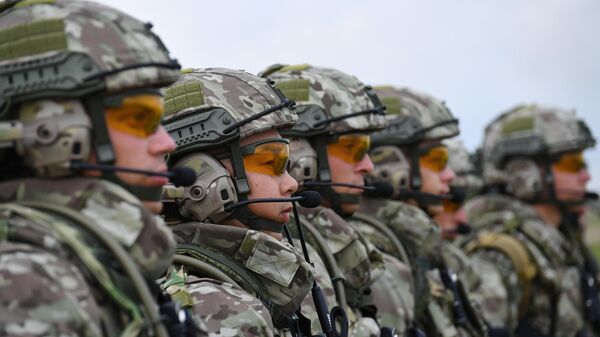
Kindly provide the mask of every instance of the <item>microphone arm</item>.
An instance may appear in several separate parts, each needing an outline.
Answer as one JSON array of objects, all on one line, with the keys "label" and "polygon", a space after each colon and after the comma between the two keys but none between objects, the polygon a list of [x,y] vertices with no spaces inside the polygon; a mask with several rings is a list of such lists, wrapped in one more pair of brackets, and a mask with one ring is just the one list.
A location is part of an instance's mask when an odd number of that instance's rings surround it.
[{"label": "microphone arm", "polygon": [[295,196],[297,197],[285,198],[261,198],[253,199],[242,201],[228,205],[223,209],[227,212],[230,212],[235,209],[249,204],[259,203],[280,202],[288,202],[303,201],[305,198],[302,196]]},{"label": "microphone arm", "polygon": [[177,186],[189,186],[195,182],[196,178],[195,172],[189,168],[176,168],[170,171],[164,172],[160,172],[140,169],[110,165],[74,161],[69,164],[69,168],[74,171],[85,170],[98,170],[108,172],[123,172],[136,174],[140,174],[148,176],[157,176],[169,178],[172,183]]}]

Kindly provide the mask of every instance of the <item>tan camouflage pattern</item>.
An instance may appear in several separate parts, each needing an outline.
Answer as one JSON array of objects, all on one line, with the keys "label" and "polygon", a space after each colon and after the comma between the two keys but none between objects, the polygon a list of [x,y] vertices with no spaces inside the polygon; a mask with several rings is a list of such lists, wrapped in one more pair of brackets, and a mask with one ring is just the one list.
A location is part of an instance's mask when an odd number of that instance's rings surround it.
[{"label": "tan camouflage pattern", "polygon": [[[44,336],[53,335],[76,336],[105,336],[100,327],[100,319],[107,325],[109,333],[121,333],[123,328],[123,313],[109,301],[99,288],[94,278],[68,248],[59,244],[60,238],[40,221],[30,221],[26,219],[15,219],[11,224],[14,236],[25,238],[25,242],[13,243],[0,235],[0,335],[19,336]],[[29,179],[0,183],[0,202],[19,201],[36,201],[54,205],[65,206],[81,213],[124,247],[131,256],[142,274],[149,280],[155,279],[165,272],[170,263],[175,246],[172,234],[160,219],[146,210],[138,200],[120,187],[104,180],[83,179]],[[124,293],[133,294],[131,286],[126,279],[116,278],[112,280]],[[49,216],[39,212],[40,216]]]},{"label": "tan camouflage pattern", "polygon": [[[498,250],[490,249],[480,249],[472,253],[495,265],[500,273],[508,291],[508,297],[515,322],[522,317],[528,317],[529,322],[542,333],[549,333],[552,321],[556,319],[556,336],[575,336],[584,326],[583,305],[580,290],[580,277],[577,267],[582,265],[582,255],[578,245],[571,243],[555,228],[543,222],[532,207],[516,199],[499,195],[487,195],[472,199],[465,206],[469,220],[477,229],[477,235],[482,235],[489,231],[507,233],[519,240],[528,251],[538,270],[537,276],[531,281],[532,290],[527,303],[521,303],[525,287],[518,279],[516,267],[508,256]],[[552,296],[557,297],[556,316],[552,317]]]},{"label": "tan camouflage pattern", "polygon": [[[479,335],[475,330],[454,326],[452,318],[452,294],[441,282],[439,271],[435,265],[440,259],[450,270],[454,271],[464,287],[471,304],[479,315],[478,319],[483,323],[484,317],[489,323],[506,321],[506,302],[504,292],[495,287],[500,284],[497,273],[483,279],[479,276],[481,263],[473,261],[449,242],[442,240],[440,230],[430,217],[418,207],[399,201],[375,199],[364,199],[359,211],[365,214],[370,214],[387,225],[404,245],[409,255],[414,285],[413,289],[415,304],[414,314],[421,327],[430,333],[458,336]],[[358,228],[362,233],[378,243],[386,238],[380,233],[373,235],[373,228],[368,229],[368,223]],[[389,240],[378,245],[382,248],[393,247]],[[428,262],[424,266],[417,258],[425,258]],[[394,250],[384,251],[389,254],[396,254]],[[396,255],[399,260],[403,257]]]},{"label": "tan camouflage pattern", "polygon": [[377,307],[377,321],[382,326],[394,327],[400,336],[404,335],[408,329],[414,325],[414,291],[413,287],[414,281],[409,267],[394,257],[384,253],[385,271],[370,287],[374,302]]},{"label": "tan camouflage pattern", "polygon": [[[254,230],[236,227],[196,222],[188,222],[174,225],[171,227],[179,244],[207,247],[226,256],[241,269],[245,269],[259,281],[266,294],[261,294],[280,307],[279,315],[292,315],[310,291],[314,276],[313,267],[306,262],[298,251],[287,243],[278,241],[270,236]],[[239,284],[250,296],[259,296],[251,289],[244,288],[244,284]],[[215,265],[218,269],[222,266]]]},{"label": "tan camouflage pattern", "polygon": [[[539,174],[532,172],[531,168],[518,165],[509,170],[506,166],[510,159],[516,156],[524,156],[541,155],[546,156],[568,151],[581,150],[595,145],[595,140],[587,125],[575,115],[575,111],[535,104],[519,105],[503,113],[486,127],[482,149],[482,158],[484,179],[486,184],[512,184],[514,189],[523,190],[510,192],[520,198],[526,198],[535,192],[534,188],[539,180]],[[518,177],[521,181],[514,181],[513,177]]]},{"label": "tan camouflage pattern", "polygon": [[267,309],[260,300],[236,286],[227,283],[212,279],[198,278],[191,276],[186,283],[187,290],[192,297],[193,311],[196,317],[204,321],[209,337],[252,337],[256,336],[271,337],[275,335],[272,319]]},{"label": "tan camouflage pattern", "polygon": [[[4,12],[0,19],[0,30],[23,24],[52,19],[61,19],[64,23],[67,49],[38,54],[34,52],[27,56],[0,62],[0,65],[29,61],[35,61],[52,55],[81,53],[89,56],[94,65],[86,65],[84,69],[90,69],[90,76],[101,72],[115,70],[129,66],[147,63],[172,63],[168,52],[160,40],[144,23],[122,12],[101,4],[85,1],[58,0],[54,1],[36,1],[24,6],[16,6]],[[175,70],[151,66],[146,66],[115,73],[104,78],[106,89],[109,93],[142,87],[159,87],[171,83],[177,79],[179,73]]]},{"label": "tan camouflage pattern", "polygon": [[450,184],[451,187],[458,187],[464,189],[468,196],[476,195],[483,187],[483,179],[477,172],[474,162],[473,155],[468,152],[463,142],[458,138],[451,138],[443,141],[443,144],[447,147],[449,155],[448,167],[455,173],[455,177]]},{"label": "tan camouflage pattern", "polygon": [[[376,108],[373,102],[366,92],[366,86],[355,77],[335,69],[315,66],[304,64],[305,65],[286,66],[266,76],[276,82],[276,86],[282,90],[285,95],[296,101],[297,107],[310,106],[318,106],[323,110],[328,118],[343,116],[353,113]],[[384,116],[375,114],[366,114],[329,123],[326,131],[333,134],[353,131],[371,131],[381,129],[386,126]],[[299,82],[296,80],[303,80],[308,82],[308,88],[290,88],[287,84]],[[308,89],[307,95],[297,94],[300,89]]]},{"label": "tan camouflage pattern", "polygon": [[[373,247],[369,247],[345,221],[330,208],[320,207],[310,209],[299,207],[299,215],[303,221],[307,221],[314,225],[325,240],[328,249],[333,255],[337,264],[345,279],[346,288],[361,291],[383,276],[385,271],[384,258],[382,254]],[[367,317],[363,317],[357,309],[346,306],[350,322],[349,329],[349,335],[355,337],[370,337],[379,336],[380,327],[374,319]]]},{"label": "tan camouflage pattern", "polygon": [[[310,244],[306,244],[311,263],[314,268],[314,278],[317,284],[321,289],[329,309],[340,304],[337,300],[334,287],[328,273],[325,263],[321,258],[316,250],[310,245]],[[301,305],[301,311],[303,315],[311,320],[312,328],[312,333],[322,331],[312,296],[310,292],[303,301]],[[294,240],[294,247],[301,247],[301,242],[298,240]]]},{"label": "tan camouflage pattern", "polygon": [[[227,111],[233,119],[231,124],[255,115],[281,103],[281,99],[276,94],[272,87],[268,84],[267,80],[244,71],[221,68],[207,68],[205,69],[194,69],[185,72],[178,81],[169,87],[164,88],[166,109],[173,111],[164,117],[163,124],[167,125],[172,121],[188,115],[201,114],[207,110],[217,108],[221,108]],[[244,138],[254,134],[273,129],[278,129],[290,127],[298,120],[294,111],[284,107],[272,113],[268,114],[240,127],[240,137]],[[171,102],[181,90],[169,90],[182,83],[200,83],[202,100],[197,102]],[[170,103],[173,107],[169,108]]]},{"label": "tan camouflage pattern", "polygon": [[313,224],[327,242],[329,251],[333,254],[341,269],[348,285],[355,289],[361,289],[368,286],[374,279],[372,273],[380,274],[383,269],[383,264],[382,257],[378,257],[374,265],[371,265],[370,254],[369,250],[360,240],[357,234],[347,223],[347,222],[331,209],[320,206],[316,208],[307,208],[299,207],[299,215],[308,221]]},{"label": "tan camouflage pattern", "polygon": [[[407,118],[412,118],[418,122],[418,129],[409,129],[395,130],[389,129],[395,126],[390,125],[387,129],[390,133],[394,133],[394,139],[399,140],[401,137],[403,141],[395,141],[393,144],[397,145],[404,144],[411,138],[415,136],[415,131],[428,128],[441,123],[449,121],[455,118],[444,102],[428,94],[406,87],[378,86],[373,88],[387,108],[386,118],[389,122]],[[452,137],[459,134],[458,123],[452,123],[433,128],[424,133],[420,140],[437,140]],[[390,145],[393,143],[387,143],[386,134],[387,130],[382,132],[375,133],[372,138],[374,146],[383,145],[385,144]]]}]

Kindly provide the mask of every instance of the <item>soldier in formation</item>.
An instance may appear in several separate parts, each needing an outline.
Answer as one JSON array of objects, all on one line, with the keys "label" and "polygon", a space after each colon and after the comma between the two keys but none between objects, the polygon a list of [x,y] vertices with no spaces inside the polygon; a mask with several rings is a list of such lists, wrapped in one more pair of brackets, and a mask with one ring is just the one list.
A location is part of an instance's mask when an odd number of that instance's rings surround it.
[{"label": "soldier in formation", "polygon": [[339,70],[308,65],[272,65],[257,76],[243,71],[221,68],[188,69],[181,71],[151,26],[112,8],[91,2],[64,0],[0,2],[0,221],[0,336],[289,336],[293,337],[492,336],[600,336],[600,305],[597,262],[583,242],[585,206],[598,195],[585,190],[590,177],[582,152],[596,143],[586,124],[571,111],[539,105],[520,105],[500,115],[486,128],[479,168],[458,140],[458,121],[442,101],[409,88],[371,87]]}]

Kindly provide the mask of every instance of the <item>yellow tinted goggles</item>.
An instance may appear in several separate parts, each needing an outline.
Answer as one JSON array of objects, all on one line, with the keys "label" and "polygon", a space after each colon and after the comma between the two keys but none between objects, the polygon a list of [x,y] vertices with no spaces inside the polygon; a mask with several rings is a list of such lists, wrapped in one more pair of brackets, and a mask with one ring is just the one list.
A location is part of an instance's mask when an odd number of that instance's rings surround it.
[{"label": "yellow tinted goggles", "polygon": [[348,134],[344,135],[340,135],[335,142],[327,145],[327,153],[349,163],[353,164],[362,161],[370,147],[370,136],[365,134]]},{"label": "yellow tinted goggles", "polygon": [[428,149],[420,155],[419,161],[420,165],[429,169],[435,172],[439,172],[443,171],[446,167],[448,163],[448,150],[445,146],[441,145],[437,145]]},{"label": "yellow tinted goggles", "polygon": [[163,114],[163,99],[161,96],[149,94],[141,94],[124,97],[122,103],[119,107],[110,107],[105,109],[105,114],[106,122],[108,127],[137,137],[143,138],[148,137],[156,132],[160,124],[161,118]]},{"label": "yellow tinted goggles", "polygon": [[260,173],[272,176],[279,176],[285,172],[287,167],[289,156],[289,143],[288,139],[277,138],[273,139],[269,139],[242,147],[243,162],[245,170],[256,173]]},{"label": "yellow tinted goggles", "polygon": [[583,169],[587,167],[582,150],[577,152],[571,152],[562,154],[553,164],[554,169],[561,172],[570,173],[577,173]]}]

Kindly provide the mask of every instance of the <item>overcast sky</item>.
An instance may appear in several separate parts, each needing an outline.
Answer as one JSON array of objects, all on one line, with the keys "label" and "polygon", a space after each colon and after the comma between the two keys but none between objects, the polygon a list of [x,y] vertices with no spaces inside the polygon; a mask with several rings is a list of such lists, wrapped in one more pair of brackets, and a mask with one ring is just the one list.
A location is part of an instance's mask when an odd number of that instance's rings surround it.
[{"label": "overcast sky", "polygon": [[[152,22],[157,33],[184,67],[225,67],[243,69],[255,73],[273,63],[308,63],[336,68],[355,75],[365,83],[410,86],[430,93],[444,100],[460,121],[462,137],[469,148],[473,149],[480,143],[485,125],[499,113],[521,102],[536,102],[576,109],[598,137],[600,130],[600,0],[417,0],[363,1],[339,0],[269,1],[133,0],[101,0],[142,20]],[[593,176],[591,187],[600,191],[600,150],[595,149],[586,153]]]}]

